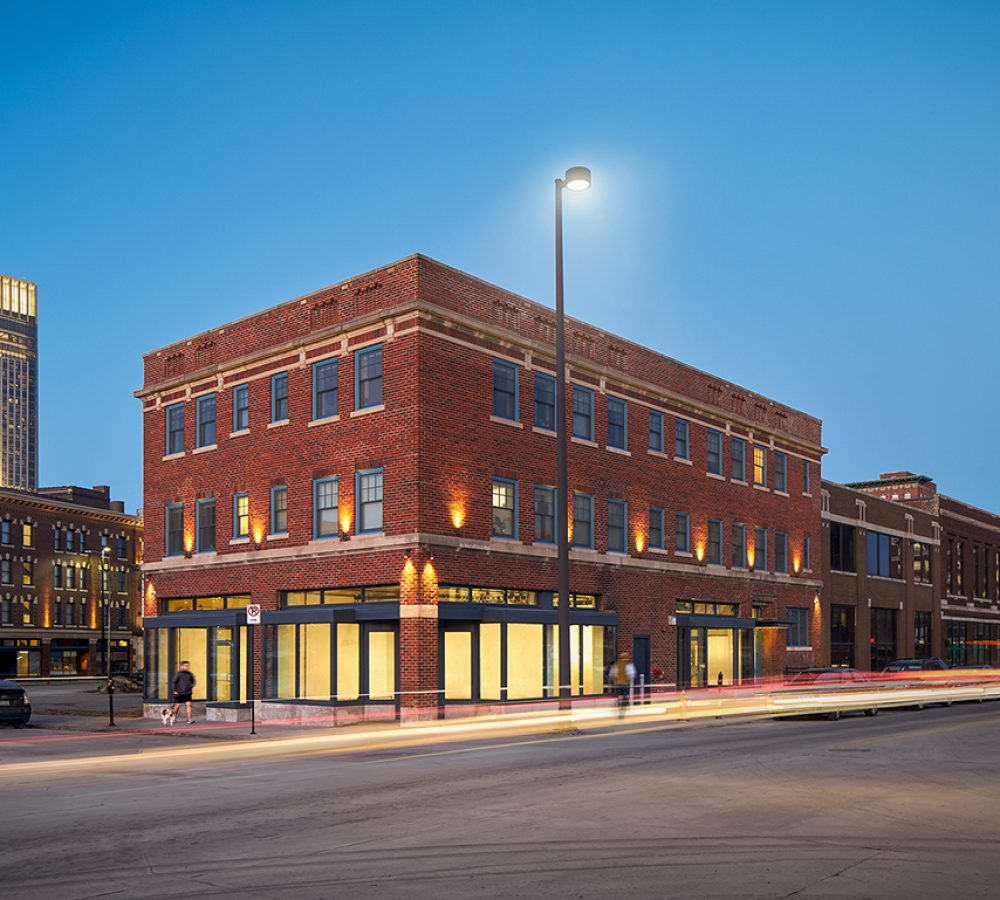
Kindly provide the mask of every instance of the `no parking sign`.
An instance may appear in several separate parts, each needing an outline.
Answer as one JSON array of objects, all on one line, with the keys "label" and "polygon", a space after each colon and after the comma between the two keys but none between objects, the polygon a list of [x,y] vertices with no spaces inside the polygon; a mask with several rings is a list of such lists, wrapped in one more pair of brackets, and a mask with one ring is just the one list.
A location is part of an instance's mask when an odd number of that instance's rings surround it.
[{"label": "no parking sign", "polygon": [[258,604],[249,604],[246,608],[246,620],[248,625],[261,625],[261,606]]}]

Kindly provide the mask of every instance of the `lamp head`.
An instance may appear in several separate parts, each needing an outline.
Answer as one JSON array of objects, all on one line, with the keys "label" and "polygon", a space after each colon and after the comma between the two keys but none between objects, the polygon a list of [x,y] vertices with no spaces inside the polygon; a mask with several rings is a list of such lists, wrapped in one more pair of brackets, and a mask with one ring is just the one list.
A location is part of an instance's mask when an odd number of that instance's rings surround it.
[{"label": "lamp head", "polygon": [[591,172],[589,168],[581,166],[575,166],[568,169],[565,174],[564,181],[565,187],[570,190],[577,192],[587,190],[591,185]]}]

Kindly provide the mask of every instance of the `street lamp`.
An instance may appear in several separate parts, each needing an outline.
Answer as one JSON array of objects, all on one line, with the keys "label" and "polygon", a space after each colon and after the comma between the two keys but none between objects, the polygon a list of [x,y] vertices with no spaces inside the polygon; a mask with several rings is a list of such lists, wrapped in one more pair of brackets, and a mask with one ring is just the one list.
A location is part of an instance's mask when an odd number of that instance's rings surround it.
[{"label": "street lamp", "polygon": [[564,188],[573,191],[583,191],[591,186],[591,172],[587,167],[575,166],[567,169],[564,178],[555,180],[555,278],[556,322],[556,360],[557,504],[557,574],[559,605],[558,611],[559,709],[569,709],[571,702],[571,683],[569,586],[568,489],[566,417],[566,383],[562,220],[562,193]]},{"label": "street lamp", "polygon": [[102,566],[101,571],[102,597],[103,603],[102,629],[104,634],[104,651],[105,673],[107,680],[107,688],[109,703],[109,726],[114,727],[114,684],[111,674],[111,649],[110,645],[111,633],[111,621],[109,599],[110,591],[108,562],[111,550],[110,545],[106,545],[102,548],[101,555]]}]

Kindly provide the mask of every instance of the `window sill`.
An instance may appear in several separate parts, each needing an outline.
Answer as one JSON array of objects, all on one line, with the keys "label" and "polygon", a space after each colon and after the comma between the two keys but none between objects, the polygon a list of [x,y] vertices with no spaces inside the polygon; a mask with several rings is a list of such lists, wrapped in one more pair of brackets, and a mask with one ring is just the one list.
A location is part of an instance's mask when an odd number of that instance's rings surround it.
[{"label": "window sill", "polygon": [[758,490],[764,492],[770,492],[769,488],[764,485],[754,483],[753,488],[754,490]]},{"label": "window sill", "polygon": [[374,413],[382,412],[385,408],[384,404],[379,404],[377,405],[355,410],[350,413],[350,417],[354,418]]},{"label": "window sill", "polygon": [[669,551],[664,548],[652,547],[647,548],[647,552],[657,554],[663,555],[665,556],[669,554]]},{"label": "window sill", "polygon": [[287,540],[289,536],[287,532],[268,534],[265,540],[270,541]]},{"label": "window sill", "polygon": [[813,494],[811,492],[803,491],[801,495],[808,498],[812,498]]},{"label": "window sill", "polygon": [[250,428],[245,428],[230,433],[228,437],[233,438],[250,434]]},{"label": "window sill", "polygon": [[492,422],[520,429],[523,429],[523,424],[514,420],[510,420],[492,415],[488,418]]},{"label": "window sill", "polygon": [[245,545],[250,543],[250,537],[243,537],[235,538],[229,541],[229,546]]},{"label": "window sill", "polygon": [[905,579],[901,578],[894,578],[889,576],[885,576],[873,575],[870,574],[866,577],[873,580],[902,584],[905,583]]},{"label": "window sill", "polygon": [[730,478],[731,483],[741,486],[748,486],[748,482],[740,479]]},{"label": "window sill", "polygon": [[557,432],[552,430],[547,429],[536,426],[532,426],[532,431],[535,433],[553,437],[557,437]]},{"label": "window sill", "polygon": [[582,438],[574,436],[571,437],[571,442],[579,445],[586,446],[594,448],[598,448],[599,445],[595,441]]},{"label": "window sill", "polygon": [[786,499],[790,495],[785,491],[774,489],[773,493],[777,496],[785,497]]},{"label": "window sill", "polygon": [[693,462],[690,458],[680,457],[675,455],[673,458],[675,462],[677,462],[685,465],[692,466]]},{"label": "window sill", "polygon": [[311,428],[339,421],[340,417],[339,415],[329,416],[324,418],[311,420],[307,423],[307,427]]},{"label": "window sill", "polygon": [[796,652],[809,652],[813,651],[813,646],[790,646],[785,648],[787,651]]},{"label": "window sill", "polygon": [[610,446],[606,446],[605,449],[610,452],[627,457],[631,457],[631,452],[624,449]]},{"label": "window sill", "polygon": [[266,425],[267,429],[272,429],[288,425],[291,421],[287,418],[281,420],[270,422]]},{"label": "window sill", "polygon": [[492,534],[489,539],[490,543],[510,544],[511,543],[520,542],[516,536],[508,536]]},{"label": "window sill", "polygon": [[647,450],[647,454],[652,456],[657,457],[664,459],[671,459],[668,455],[660,451],[650,448]]},{"label": "window sill", "polygon": [[176,453],[164,455],[161,460],[165,461],[177,459],[184,457],[186,455],[185,451],[181,451]]},{"label": "window sill", "polygon": [[685,551],[675,550],[673,555],[688,558],[693,558],[694,554],[689,551]]},{"label": "window sill", "polygon": [[194,448],[192,451],[192,455],[195,455],[211,451],[217,449],[217,443],[206,445]]},{"label": "window sill", "polygon": [[726,481],[726,477],[724,475],[707,471],[705,476],[711,479],[722,481]]}]

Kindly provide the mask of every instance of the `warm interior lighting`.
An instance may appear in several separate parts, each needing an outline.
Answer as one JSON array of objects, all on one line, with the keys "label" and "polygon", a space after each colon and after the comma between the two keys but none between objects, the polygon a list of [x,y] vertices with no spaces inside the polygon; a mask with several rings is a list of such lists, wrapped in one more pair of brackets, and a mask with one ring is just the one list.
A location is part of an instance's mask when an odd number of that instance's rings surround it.
[{"label": "warm interior lighting", "polygon": [[591,172],[588,167],[579,166],[575,166],[568,169],[565,174],[564,181],[565,187],[570,190],[577,192],[587,190],[591,185]]},{"label": "warm interior lighting", "polygon": [[466,515],[465,506],[462,501],[456,500],[451,503],[449,509],[451,521],[453,526],[456,530],[460,530],[463,526]]}]

